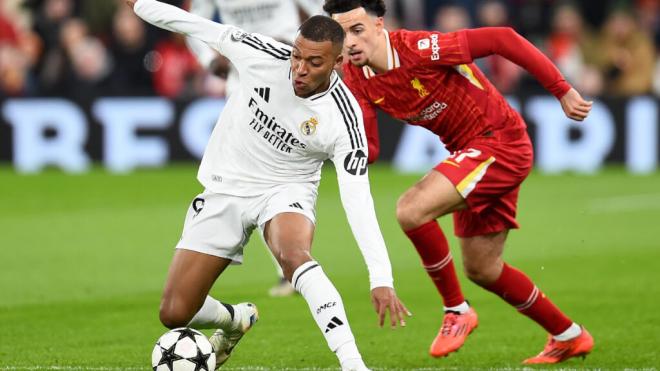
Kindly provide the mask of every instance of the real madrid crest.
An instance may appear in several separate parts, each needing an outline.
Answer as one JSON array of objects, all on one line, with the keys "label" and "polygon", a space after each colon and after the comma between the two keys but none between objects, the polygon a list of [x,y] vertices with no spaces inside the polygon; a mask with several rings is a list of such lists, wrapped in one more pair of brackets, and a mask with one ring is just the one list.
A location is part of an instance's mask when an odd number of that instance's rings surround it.
[{"label": "real madrid crest", "polygon": [[311,118],[308,120],[303,122],[300,127],[301,131],[303,135],[308,136],[313,135],[316,131],[316,127],[317,129],[318,122],[316,118]]}]

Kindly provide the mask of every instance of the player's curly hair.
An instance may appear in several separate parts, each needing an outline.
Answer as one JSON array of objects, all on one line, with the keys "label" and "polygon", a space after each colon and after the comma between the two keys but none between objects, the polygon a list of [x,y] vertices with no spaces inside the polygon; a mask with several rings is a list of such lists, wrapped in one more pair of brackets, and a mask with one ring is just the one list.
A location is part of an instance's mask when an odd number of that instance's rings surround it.
[{"label": "player's curly hair", "polygon": [[347,12],[357,8],[362,7],[370,14],[381,17],[386,13],[386,8],[384,0],[326,0],[324,4],[323,9],[330,15]]}]

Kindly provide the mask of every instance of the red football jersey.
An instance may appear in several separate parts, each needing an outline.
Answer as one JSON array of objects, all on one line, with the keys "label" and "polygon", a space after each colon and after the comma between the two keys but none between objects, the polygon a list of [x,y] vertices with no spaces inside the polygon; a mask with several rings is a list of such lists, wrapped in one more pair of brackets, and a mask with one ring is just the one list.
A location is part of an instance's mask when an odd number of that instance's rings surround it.
[{"label": "red football jersey", "polygon": [[[364,113],[365,127],[375,129],[375,106],[394,117],[405,121],[410,124],[422,126],[437,134],[450,152],[461,149],[472,139],[481,135],[491,135],[503,129],[525,129],[525,123],[518,113],[512,108],[473,62],[465,32],[443,34],[438,32],[400,30],[389,33],[388,55],[390,70],[377,75],[368,66],[358,67],[348,63],[343,66],[344,80],[359,101]],[[370,159],[375,159],[370,152]]]}]

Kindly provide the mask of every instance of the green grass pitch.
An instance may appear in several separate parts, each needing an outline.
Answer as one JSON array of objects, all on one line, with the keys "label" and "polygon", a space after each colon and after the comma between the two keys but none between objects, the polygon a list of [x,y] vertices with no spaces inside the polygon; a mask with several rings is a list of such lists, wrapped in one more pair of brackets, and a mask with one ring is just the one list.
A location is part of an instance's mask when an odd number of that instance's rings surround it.
[{"label": "green grass pitch", "polygon": [[[0,172],[0,370],[149,370],[151,348],[164,330],[157,318],[159,298],[174,244],[178,240],[187,205],[201,189],[195,180],[195,165],[180,165],[161,170],[140,171],[126,176],[112,176],[98,169],[86,175],[68,176],[52,170],[38,176],[17,176],[5,165]],[[592,176],[532,174],[522,188],[519,217],[523,229],[512,232],[505,252],[507,262],[525,271],[571,318],[586,325],[597,341],[595,351],[585,360],[575,359],[553,368],[652,369],[660,365],[660,288],[660,175],[632,176],[619,169],[609,169]],[[338,195],[334,171],[326,168],[318,202],[318,221],[313,253],[342,295],[352,328],[366,363],[377,370],[446,369],[516,369],[523,359],[540,351],[547,337],[540,328],[493,295],[468,282],[458,268],[465,293],[480,315],[480,326],[459,352],[444,359],[431,359],[426,353],[441,321],[441,301],[420,265],[416,252],[398,227],[393,214],[397,197],[420,177],[396,174],[387,167],[371,168],[372,192],[393,265],[397,292],[414,314],[404,329],[379,328],[370,303],[366,269],[349,229]],[[228,269],[213,288],[212,294],[226,302],[254,301],[260,308],[261,320],[239,345],[225,368],[229,370],[338,369],[335,357],[330,353],[301,296],[272,299],[265,292],[275,281],[273,265],[256,234],[246,249],[245,265]],[[453,237],[451,242],[456,264],[460,267],[460,252]],[[441,220],[448,235],[452,235],[451,217]]]}]

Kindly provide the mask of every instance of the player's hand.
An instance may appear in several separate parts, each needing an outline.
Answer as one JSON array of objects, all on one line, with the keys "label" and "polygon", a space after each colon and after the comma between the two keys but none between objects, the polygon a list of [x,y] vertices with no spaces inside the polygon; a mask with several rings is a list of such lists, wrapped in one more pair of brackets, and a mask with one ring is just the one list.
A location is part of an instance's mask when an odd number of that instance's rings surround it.
[{"label": "player's hand", "polygon": [[577,121],[583,121],[588,115],[592,107],[592,101],[588,101],[584,100],[578,92],[572,87],[560,100],[561,105],[567,117]]},{"label": "player's hand", "polygon": [[397,296],[393,288],[385,287],[376,287],[371,292],[371,297],[372,303],[379,317],[379,325],[381,328],[384,324],[386,315],[389,310],[391,328],[395,328],[398,324],[402,327],[406,325],[405,320],[405,316],[412,316],[412,314],[405,306]]},{"label": "player's hand", "polygon": [[136,0],[125,0],[128,6],[132,8],[130,9],[134,9],[135,4]]}]

